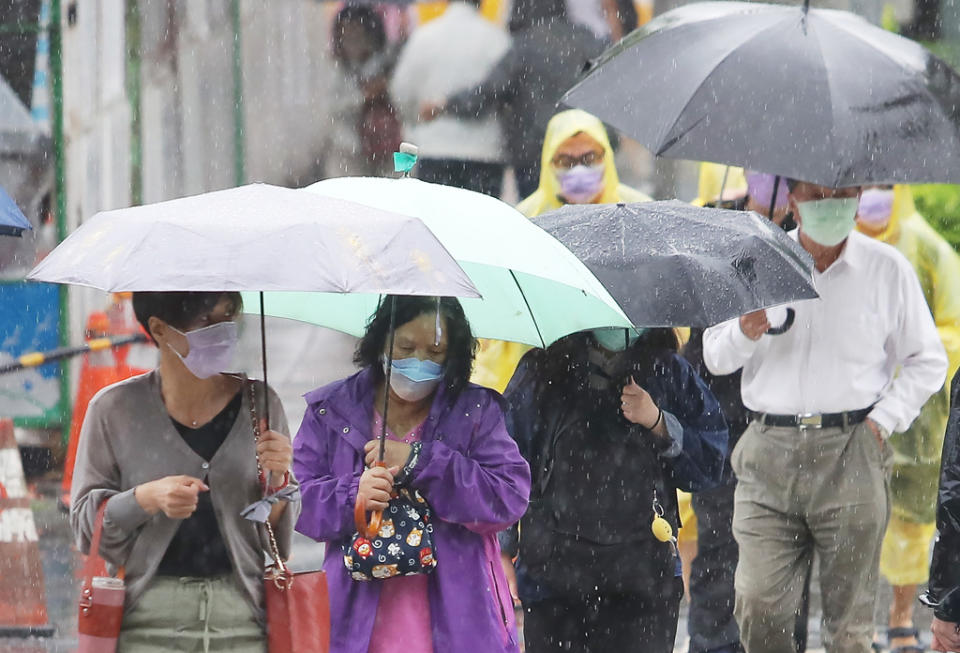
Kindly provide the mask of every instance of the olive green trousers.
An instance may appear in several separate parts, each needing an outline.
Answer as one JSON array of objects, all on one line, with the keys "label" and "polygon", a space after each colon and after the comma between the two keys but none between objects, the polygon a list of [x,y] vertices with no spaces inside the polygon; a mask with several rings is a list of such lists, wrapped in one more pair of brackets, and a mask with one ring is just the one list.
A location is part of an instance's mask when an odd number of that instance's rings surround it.
[{"label": "olive green trousers", "polygon": [[265,635],[236,581],[230,576],[210,578],[175,578],[158,576],[131,611],[125,615],[118,643],[117,653],[157,653],[173,651],[195,653],[227,652],[234,653],[264,653],[266,649]]}]

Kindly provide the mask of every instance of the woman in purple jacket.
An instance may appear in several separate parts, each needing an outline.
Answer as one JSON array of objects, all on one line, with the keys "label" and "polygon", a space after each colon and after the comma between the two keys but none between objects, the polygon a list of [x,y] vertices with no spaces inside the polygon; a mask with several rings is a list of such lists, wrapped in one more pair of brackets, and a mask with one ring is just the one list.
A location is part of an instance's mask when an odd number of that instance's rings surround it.
[{"label": "woman in purple jacket", "polygon": [[[455,651],[513,652],[518,650],[512,603],[501,566],[497,532],[520,519],[528,505],[530,470],[505,427],[499,394],[468,383],[476,344],[458,300],[397,295],[391,386],[386,388],[384,368],[389,341],[391,297],[384,301],[368,326],[354,359],[363,369],[355,375],[307,394],[308,409],[295,441],[294,472],[301,482],[302,513],[296,530],[325,543],[331,610],[331,653],[365,653]],[[394,483],[405,484],[423,494],[432,509],[437,566],[431,574],[362,582],[351,579],[343,563],[342,547],[355,534],[354,509],[358,496],[368,510],[384,510]],[[375,466],[381,422],[379,410],[388,391],[390,404],[387,421],[386,468]]]}]

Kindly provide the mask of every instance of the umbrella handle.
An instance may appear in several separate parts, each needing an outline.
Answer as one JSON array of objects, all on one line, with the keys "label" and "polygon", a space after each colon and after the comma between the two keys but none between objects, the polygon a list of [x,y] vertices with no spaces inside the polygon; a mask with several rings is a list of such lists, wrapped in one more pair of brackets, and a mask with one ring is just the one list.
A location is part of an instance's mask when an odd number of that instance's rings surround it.
[{"label": "umbrella handle", "polygon": [[[354,514],[355,524],[358,533],[368,538],[376,537],[380,529],[382,522],[382,511],[371,511],[369,524],[367,521],[366,508],[362,500],[358,497],[355,506]],[[385,462],[379,461],[373,466],[386,467]]]},{"label": "umbrella handle", "polygon": [[785,321],[780,327],[772,327],[767,330],[766,334],[772,336],[781,335],[787,332],[793,325],[795,318],[795,310],[792,308],[787,308],[787,316]]}]

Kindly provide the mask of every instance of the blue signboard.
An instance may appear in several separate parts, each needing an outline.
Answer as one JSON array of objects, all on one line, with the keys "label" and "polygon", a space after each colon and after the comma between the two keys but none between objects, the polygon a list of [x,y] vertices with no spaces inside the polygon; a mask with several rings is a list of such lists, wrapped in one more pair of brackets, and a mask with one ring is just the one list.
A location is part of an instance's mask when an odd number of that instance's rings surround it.
[{"label": "blue signboard", "polygon": [[[0,284],[0,364],[10,363],[25,353],[53,350],[60,345],[59,325],[60,319],[59,289],[57,285],[19,281]],[[61,380],[61,366],[57,362],[6,374],[0,374],[0,417],[15,418],[30,418],[53,423],[60,420]]]}]

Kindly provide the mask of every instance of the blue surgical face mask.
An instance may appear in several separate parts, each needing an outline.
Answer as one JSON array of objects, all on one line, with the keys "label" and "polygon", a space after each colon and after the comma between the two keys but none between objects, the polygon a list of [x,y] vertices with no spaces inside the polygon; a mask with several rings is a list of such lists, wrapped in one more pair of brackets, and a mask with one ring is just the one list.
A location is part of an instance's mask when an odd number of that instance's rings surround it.
[{"label": "blue surgical face mask", "polygon": [[[431,360],[422,360],[415,358],[396,359],[392,361],[391,389],[402,399],[409,401],[418,401],[430,395],[437,387],[443,378],[444,370],[443,366]],[[386,372],[386,360],[384,360],[384,371]]]},{"label": "blue surgical face mask", "polygon": [[608,351],[617,352],[624,351],[638,339],[640,334],[637,330],[632,329],[612,328],[605,328],[603,329],[596,329],[591,331],[594,338],[599,345]]}]

